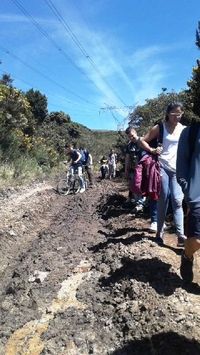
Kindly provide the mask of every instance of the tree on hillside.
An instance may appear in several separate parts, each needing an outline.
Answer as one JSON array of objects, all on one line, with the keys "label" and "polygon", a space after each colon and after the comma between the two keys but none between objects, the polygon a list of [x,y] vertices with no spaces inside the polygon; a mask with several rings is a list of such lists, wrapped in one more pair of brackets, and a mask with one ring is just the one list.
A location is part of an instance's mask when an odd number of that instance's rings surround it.
[{"label": "tree on hillside", "polygon": [[34,117],[37,123],[40,124],[44,121],[46,117],[48,112],[47,109],[47,100],[46,96],[41,94],[39,90],[35,90],[31,89],[27,91],[25,95],[29,103]]},{"label": "tree on hillside", "polygon": [[[192,75],[191,79],[187,81],[187,85],[189,86],[188,95],[188,101],[191,108],[195,115],[199,116],[200,118],[200,59],[197,59],[196,63],[198,64],[192,68]],[[198,28],[196,31],[196,44],[199,50],[200,48],[200,20],[198,23]]]},{"label": "tree on hillside", "polygon": [[13,81],[13,80],[10,75],[11,74],[6,74],[5,72],[2,76],[1,80],[0,78],[0,83],[5,85],[7,86],[11,86],[11,85]]},{"label": "tree on hillside", "polygon": [[127,143],[127,139],[126,135],[124,131],[118,130],[117,133],[117,139],[115,148],[117,149],[117,158],[119,163],[120,161],[122,165],[124,164],[125,156],[125,147]]},{"label": "tree on hillside", "polygon": [[70,136],[73,140],[74,139],[80,138],[81,134],[81,127],[78,123],[74,122],[70,122],[67,128]]},{"label": "tree on hillside", "polygon": [[198,27],[196,31],[196,44],[199,49],[200,49],[200,21],[198,21]]},{"label": "tree on hillside", "polygon": [[26,148],[27,134],[34,131],[34,124],[33,122],[29,104],[22,92],[18,90],[12,86],[8,86],[4,84],[0,83],[0,141],[1,149],[6,152],[9,147],[15,142],[15,148],[16,150],[21,147]]},{"label": "tree on hillside", "polygon": [[46,121],[55,122],[59,125],[67,124],[67,123],[71,122],[71,119],[69,115],[64,113],[65,112],[59,111],[54,111],[52,112],[47,116]]},{"label": "tree on hillside", "polygon": [[43,123],[39,128],[37,133],[41,136],[45,138],[46,142],[53,147],[60,154],[61,154],[66,151],[64,147],[65,141],[70,140],[69,127],[70,122],[71,124],[71,119],[69,115],[61,111],[54,111],[49,114],[46,117]]},{"label": "tree on hillside", "polygon": [[[149,100],[147,99],[145,105],[141,106],[137,106],[135,110],[129,115],[129,124],[131,124],[142,133],[147,131],[158,119],[163,118],[164,110],[168,102],[177,99],[183,103],[185,109],[185,113],[183,117],[183,124],[189,124],[193,119],[197,120],[200,115],[200,59],[197,59],[197,65],[193,66],[192,75],[191,79],[187,81],[187,85],[189,86],[189,90],[184,90],[177,94],[173,93],[166,93],[166,88],[163,88],[163,93],[157,96],[157,98]],[[198,28],[196,31],[196,44],[199,50],[200,48],[200,20],[198,23]]]},{"label": "tree on hillside", "polygon": [[133,125],[138,132],[138,133],[142,135],[148,131],[150,127],[151,127],[159,120],[160,120],[164,119],[165,115],[165,111],[167,106],[170,101],[180,101],[184,104],[186,94],[183,90],[181,93],[170,92],[172,93],[166,93],[165,89],[161,94],[159,94],[157,98],[152,99],[148,99],[146,100],[146,104],[142,105],[136,107],[133,112],[129,114],[129,125]]}]

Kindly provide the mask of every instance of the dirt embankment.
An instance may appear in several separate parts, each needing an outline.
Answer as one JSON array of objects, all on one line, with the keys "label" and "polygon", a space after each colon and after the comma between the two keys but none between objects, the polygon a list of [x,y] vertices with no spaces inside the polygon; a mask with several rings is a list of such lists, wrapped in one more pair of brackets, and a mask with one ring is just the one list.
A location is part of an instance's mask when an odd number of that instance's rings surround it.
[{"label": "dirt embankment", "polygon": [[1,247],[0,278],[1,294],[0,355],[9,355],[123,355],[200,354],[200,304],[199,273],[200,259],[197,253],[195,260],[195,283],[188,285],[183,283],[179,274],[180,257],[182,249],[176,247],[176,238],[172,231],[165,236],[165,245],[161,247],[154,243],[154,236],[148,233],[149,220],[147,215],[134,216],[123,205],[128,188],[120,181],[96,181],[95,187],[75,196],[59,196],[53,189],[55,182],[38,184],[30,188],[20,188],[16,191],[11,191],[1,199],[0,243]]}]

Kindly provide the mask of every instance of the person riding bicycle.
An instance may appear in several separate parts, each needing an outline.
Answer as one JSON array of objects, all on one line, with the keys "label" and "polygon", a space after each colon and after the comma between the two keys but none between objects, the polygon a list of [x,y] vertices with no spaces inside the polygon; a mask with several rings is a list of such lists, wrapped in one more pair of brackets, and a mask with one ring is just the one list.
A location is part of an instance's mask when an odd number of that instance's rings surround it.
[{"label": "person riding bicycle", "polygon": [[68,173],[73,175],[75,170],[77,170],[81,185],[80,193],[83,193],[85,190],[85,182],[82,175],[82,170],[81,153],[77,150],[79,149],[74,149],[74,147],[72,143],[69,142],[65,144],[65,148],[69,154],[71,159],[69,168]]}]

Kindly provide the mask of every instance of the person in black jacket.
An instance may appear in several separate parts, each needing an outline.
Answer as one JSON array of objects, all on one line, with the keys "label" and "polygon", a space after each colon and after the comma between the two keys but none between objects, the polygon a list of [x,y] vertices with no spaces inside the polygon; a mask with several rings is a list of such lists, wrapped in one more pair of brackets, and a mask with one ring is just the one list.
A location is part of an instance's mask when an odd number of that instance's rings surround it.
[{"label": "person in black jacket", "polygon": [[[193,279],[193,271],[194,253],[200,249],[200,185],[199,181],[200,169],[200,121],[193,126],[193,123],[182,131],[179,141],[177,154],[176,171],[177,180],[181,187],[184,194],[185,201],[188,209],[186,230],[187,240],[185,241],[184,248],[181,259],[180,272],[182,279],[187,282],[191,282]],[[190,139],[190,131],[194,132]],[[191,150],[192,145],[194,149]]]}]

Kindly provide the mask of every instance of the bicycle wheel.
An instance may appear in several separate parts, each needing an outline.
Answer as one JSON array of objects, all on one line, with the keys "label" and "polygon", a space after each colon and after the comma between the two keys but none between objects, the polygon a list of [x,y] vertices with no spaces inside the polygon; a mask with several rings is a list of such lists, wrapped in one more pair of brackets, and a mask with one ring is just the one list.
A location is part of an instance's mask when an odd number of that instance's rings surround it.
[{"label": "bicycle wheel", "polygon": [[59,194],[68,195],[70,191],[70,185],[68,183],[66,178],[64,179],[60,179],[57,185],[57,191]]},{"label": "bicycle wheel", "polygon": [[80,182],[79,178],[78,177],[74,179],[73,184],[73,193],[75,194],[79,193],[80,189],[81,189]]}]

